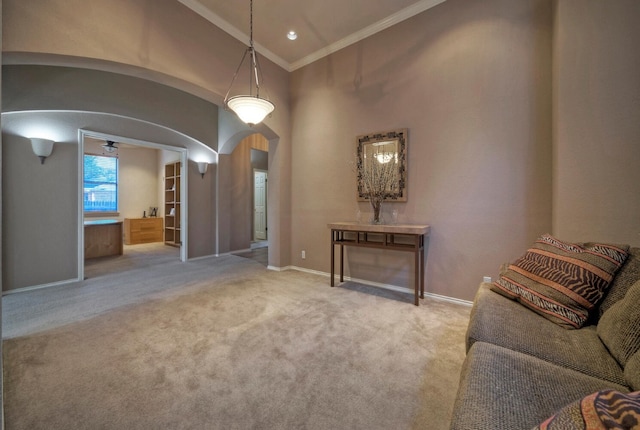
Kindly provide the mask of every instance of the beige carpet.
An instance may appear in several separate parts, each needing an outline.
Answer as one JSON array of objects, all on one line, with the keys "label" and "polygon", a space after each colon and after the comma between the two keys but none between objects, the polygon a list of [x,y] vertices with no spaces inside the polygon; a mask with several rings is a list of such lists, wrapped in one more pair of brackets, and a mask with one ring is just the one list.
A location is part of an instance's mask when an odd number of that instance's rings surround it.
[{"label": "beige carpet", "polygon": [[[411,304],[412,296],[353,284],[330,288],[326,277],[293,271],[273,272],[250,260],[229,256],[186,263],[173,262],[153,271],[156,283],[161,279],[173,289],[152,292],[143,299],[136,296],[117,306],[98,306],[94,316],[87,312],[75,322],[64,322],[44,332],[29,325],[30,333],[4,339],[5,416],[8,429],[447,429],[464,353],[464,336],[470,308],[427,298],[418,308]],[[103,280],[103,289],[121,292],[149,281],[143,269],[108,277],[110,281]],[[73,288],[91,288],[89,280]]]}]

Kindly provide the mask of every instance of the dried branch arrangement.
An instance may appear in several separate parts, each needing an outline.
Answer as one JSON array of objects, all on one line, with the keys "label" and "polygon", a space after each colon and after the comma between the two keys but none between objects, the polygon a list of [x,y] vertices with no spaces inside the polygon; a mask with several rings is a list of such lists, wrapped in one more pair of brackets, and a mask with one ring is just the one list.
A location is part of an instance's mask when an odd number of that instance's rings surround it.
[{"label": "dried branch arrangement", "polygon": [[373,210],[373,217],[372,222],[377,224],[382,222],[381,217],[381,207],[384,200],[397,192],[397,188],[399,181],[399,172],[397,158],[397,153],[385,152],[380,152],[363,154],[363,157],[359,158],[357,164],[358,179],[363,184],[363,194],[367,196]]}]

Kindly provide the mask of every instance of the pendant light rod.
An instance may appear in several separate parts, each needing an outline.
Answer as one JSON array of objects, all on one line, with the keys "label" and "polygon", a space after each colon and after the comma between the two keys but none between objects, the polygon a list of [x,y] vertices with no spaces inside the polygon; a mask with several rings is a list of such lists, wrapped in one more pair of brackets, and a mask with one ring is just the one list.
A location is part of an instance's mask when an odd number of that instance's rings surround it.
[{"label": "pendant light rod", "polygon": [[[243,121],[251,126],[260,122],[275,109],[275,105],[267,99],[260,98],[260,80],[261,74],[253,39],[253,0],[250,0],[250,35],[249,46],[244,53],[242,59],[235,72],[224,100],[224,106],[234,111],[240,118]],[[249,73],[249,95],[228,96],[247,56],[247,52],[249,55],[250,68]],[[253,86],[255,78],[256,96],[253,95]]]}]

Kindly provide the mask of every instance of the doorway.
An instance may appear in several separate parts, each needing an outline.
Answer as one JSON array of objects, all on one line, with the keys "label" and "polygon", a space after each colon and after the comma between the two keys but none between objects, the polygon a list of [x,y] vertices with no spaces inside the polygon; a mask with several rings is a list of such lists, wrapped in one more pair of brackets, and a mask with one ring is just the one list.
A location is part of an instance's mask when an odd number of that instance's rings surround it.
[{"label": "doorway", "polygon": [[254,229],[253,242],[268,241],[267,228],[267,194],[268,172],[260,169],[254,169],[254,203],[253,207],[254,219]]},{"label": "doorway", "polygon": [[[90,268],[89,274],[103,273],[105,271],[122,271],[117,268],[134,268],[139,261],[147,264],[160,258],[176,258],[182,261],[186,261],[186,247],[187,233],[183,228],[180,233],[182,246],[178,248],[166,247],[164,241],[150,244],[150,248],[145,251],[144,246],[120,244],[121,248],[120,255],[107,256],[85,261],[86,233],[84,171],[84,153],[103,153],[103,142],[111,142],[116,149],[108,151],[109,155],[118,157],[116,186],[118,203],[113,213],[102,213],[97,217],[88,218],[94,223],[106,217],[108,221],[119,222],[124,232],[125,219],[145,218],[154,214],[158,217],[164,218],[162,211],[164,195],[163,167],[167,157],[181,162],[183,179],[179,184],[184,209],[180,213],[180,225],[186,226],[187,204],[186,149],[105,134],[80,130],[79,139],[78,212],[79,227],[78,238],[78,280],[85,279],[86,272],[85,267]],[[128,175],[124,175],[125,158],[127,154]],[[158,156],[151,157],[146,154],[152,151]]]}]

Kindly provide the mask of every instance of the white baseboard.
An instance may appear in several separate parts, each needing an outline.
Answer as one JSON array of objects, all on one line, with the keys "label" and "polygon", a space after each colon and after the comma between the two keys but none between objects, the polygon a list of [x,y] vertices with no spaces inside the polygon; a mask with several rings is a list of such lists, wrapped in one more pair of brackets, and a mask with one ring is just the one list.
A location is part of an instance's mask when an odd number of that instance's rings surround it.
[{"label": "white baseboard", "polygon": [[[413,294],[413,289],[389,284],[385,284],[362,279],[348,277],[344,276],[345,281],[350,281],[398,292]],[[57,286],[64,285],[80,281],[77,279],[72,279],[63,281],[14,289],[2,292],[2,295],[12,294]],[[330,274],[326,272],[309,269],[292,265],[281,267],[268,265],[266,269],[279,272],[293,270],[321,276],[329,278]],[[463,305],[467,306],[471,306],[474,302],[427,292],[425,292],[425,296],[434,299]],[[189,259],[188,261],[194,261],[224,256],[227,255],[232,255],[232,253],[223,253],[225,254],[203,256]],[[234,251],[234,253],[244,251]]]},{"label": "white baseboard", "polygon": [[[350,281],[362,284],[404,293],[414,294],[414,290],[409,288],[390,284],[386,284],[355,278],[344,276],[345,281]],[[452,297],[426,292],[425,291],[425,296],[432,299],[444,301],[471,307],[473,302]],[[284,268],[275,268],[271,269],[271,265],[269,268],[272,270],[282,271],[287,270],[296,270],[302,272],[328,277],[330,277],[330,273],[294,266],[287,266]]]},{"label": "white baseboard", "polygon": [[81,281],[78,279],[70,279],[68,280],[58,281],[56,282],[25,287],[8,290],[2,292],[2,296],[17,293],[19,293],[36,290],[53,287],[57,286],[66,285]]}]

